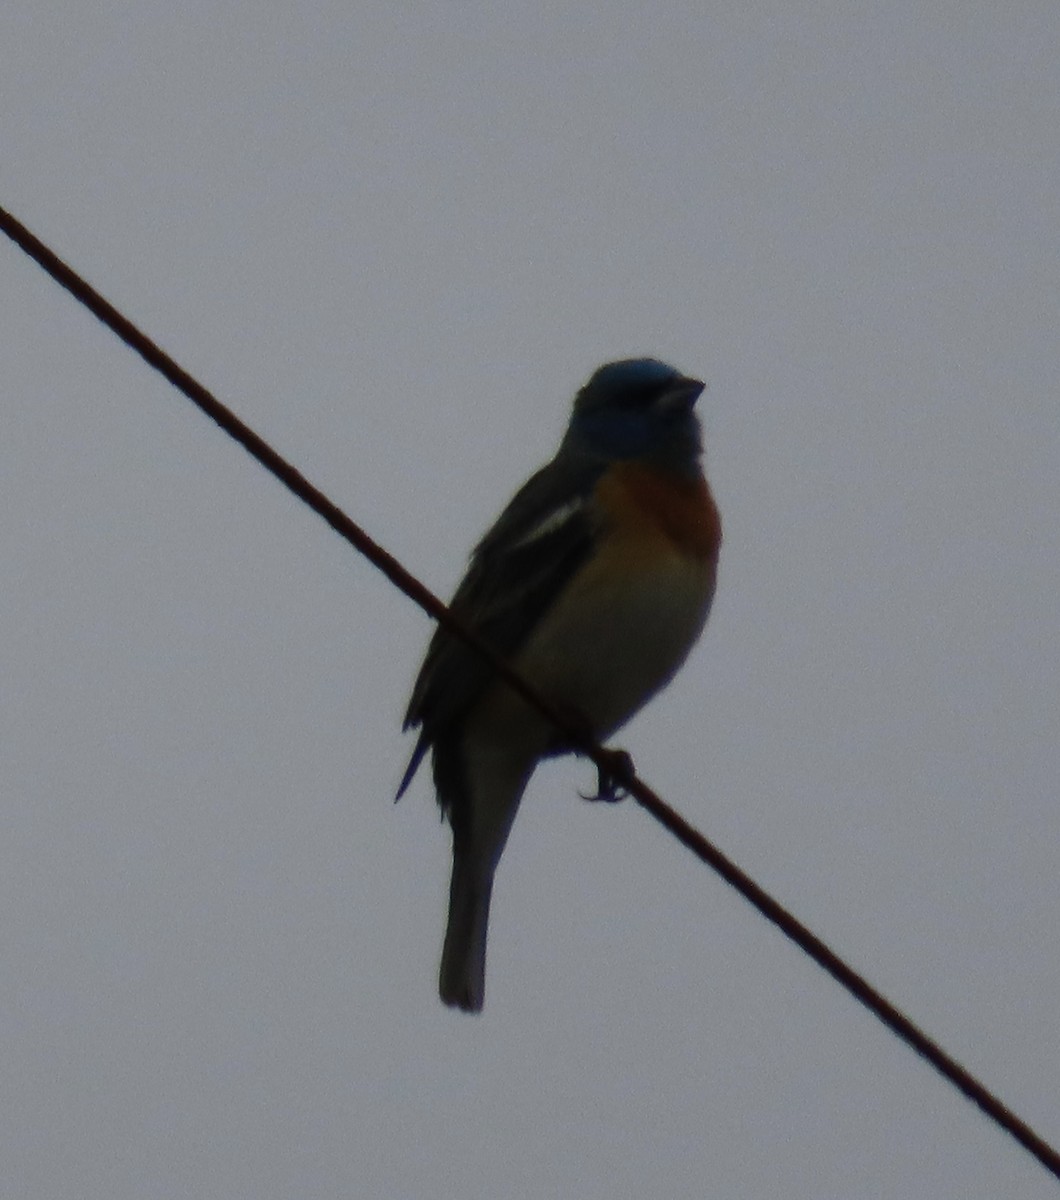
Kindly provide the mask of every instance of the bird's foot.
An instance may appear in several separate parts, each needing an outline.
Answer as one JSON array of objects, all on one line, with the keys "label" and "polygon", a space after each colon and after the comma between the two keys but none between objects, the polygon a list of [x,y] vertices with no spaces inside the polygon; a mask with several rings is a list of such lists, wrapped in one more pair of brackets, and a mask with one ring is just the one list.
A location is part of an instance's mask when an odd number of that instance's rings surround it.
[{"label": "bird's foot", "polygon": [[[601,762],[597,764],[598,779],[597,791],[593,794],[578,793],[582,799],[592,802],[615,803],[625,798],[628,793],[629,785],[636,773],[631,756],[622,750],[604,748],[600,750]],[[585,754],[585,744],[595,744],[596,731],[593,725],[581,711],[573,707],[568,706],[558,708],[574,739],[558,740],[549,750],[549,756],[573,752]]]},{"label": "bird's foot", "polygon": [[628,795],[629,785],[635,774],[634,764],[630,755],[623,750],[603,749],[602,754],[606,765],[597,764],[598,779],[597,792],[593,794],[578,793],[583,800],[594,802],[617,803]]}]

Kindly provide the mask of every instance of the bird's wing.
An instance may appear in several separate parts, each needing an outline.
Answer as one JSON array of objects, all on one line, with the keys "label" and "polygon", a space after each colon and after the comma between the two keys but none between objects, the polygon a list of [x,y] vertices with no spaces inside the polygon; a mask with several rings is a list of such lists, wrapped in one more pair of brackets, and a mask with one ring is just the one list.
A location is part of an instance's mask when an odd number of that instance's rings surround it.
[{"label": "bird's wing", "polygon": [[[592,550],[600,522],[591,497],[603,466],[557,458],[536,473],[518,492],[473,552],[469,568],[451,603],[452,610],[505,658],[512,659]],[[420,737],[399,792],[403,793],[434,738],[461,720],[491,681],[492,668],[471,648],[439,626],[433,636],[411,698],[403,727],[421,726]]]}]

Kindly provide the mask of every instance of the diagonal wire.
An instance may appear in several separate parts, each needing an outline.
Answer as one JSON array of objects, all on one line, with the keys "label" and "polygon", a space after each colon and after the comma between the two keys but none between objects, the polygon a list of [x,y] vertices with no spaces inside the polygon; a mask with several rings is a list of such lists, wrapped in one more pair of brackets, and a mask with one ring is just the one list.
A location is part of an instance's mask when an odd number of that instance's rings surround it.
[{"label": "diagonal wire", "polygon": [[1060,1153],[827,945],[635,775],[621,757],[595,743],[538,694],[434,594],[271,447],[5,209],[0,206],[0,229],[103,323],[187,397],[384,574],[395,585],[450,632],[472,646],[515,691],[556,726],[575,750],[592,760],[605,777],[618,776],[622,787],[696,856],[715,871],[862,1004],[1040,1162],[1054,1176],[1060,1180]]}]

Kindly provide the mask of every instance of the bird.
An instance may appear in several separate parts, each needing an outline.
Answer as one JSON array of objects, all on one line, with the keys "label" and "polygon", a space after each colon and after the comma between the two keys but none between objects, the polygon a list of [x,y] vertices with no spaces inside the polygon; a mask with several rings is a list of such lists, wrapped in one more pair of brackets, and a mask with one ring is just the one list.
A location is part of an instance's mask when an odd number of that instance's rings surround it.
[{"label": "bird", "polygon": [[[714,597],[722,533],[720,516],[702,467],[702,430],[694,407],[706,385],[658,359],[644,356],[600,365],[576,394],[568,426],[554,457],[522,485],[472,552],[467,571],[449,607],[581,733],[602,743],[672,679],[702,632]],[[453,860],[447,924],[439,972],[439,996],[447,1006],[479,1013],[484,1005],[487,931],[494,876],[525,789],[538,761],[574,750],[548,720],[499,678],[480,654],[443,627],[435,629],[413,688],[402,728],[419,734],[396,796],[400,800],[429,750],[438,804],[451,827]],[[614,791],[601,773],[600,799]]]}]

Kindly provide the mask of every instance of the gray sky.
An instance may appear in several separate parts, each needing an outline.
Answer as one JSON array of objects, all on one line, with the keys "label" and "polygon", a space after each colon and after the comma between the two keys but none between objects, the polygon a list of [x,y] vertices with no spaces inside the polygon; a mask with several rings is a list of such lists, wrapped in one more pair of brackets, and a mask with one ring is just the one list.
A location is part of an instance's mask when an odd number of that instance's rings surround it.
[{"label": "gray sky", "polygon": [[[678,681],[620,736],[646,778],[1054,1142],[1060,1135],[1060,703],[1060,336],[1060,10],[1055,3],[786,3],[496,6],[12,1],[0,19],[0,198],[428,582],[448,593],[472,544],[517,484],[555,449],[574,389],[606,358],[652,353],[704,378],[709,470],[727,528],[718,595],[707,634]],[[4,1196],[49,1200],[140,1197],[807,1198],[1055,1196],[1055,1183],[631,803],[607,810],[578,801],[593,772],[572,760],[542,768],[529,790],[497,882],[485,1016],[451,1014],[434,994],[450,852],[424,775],[396,809],[390,800],[409,751],[399,721],[429,629],[426,618],[6,243],[0,249],[4,605],[0,606],[0,1156]]]}]

